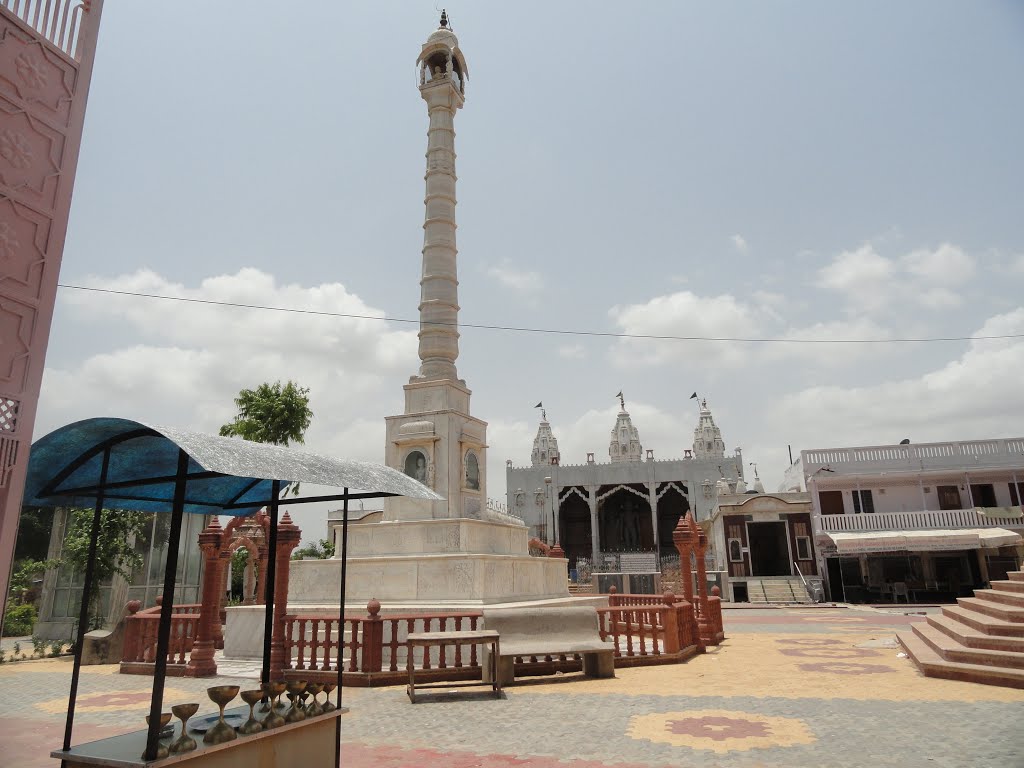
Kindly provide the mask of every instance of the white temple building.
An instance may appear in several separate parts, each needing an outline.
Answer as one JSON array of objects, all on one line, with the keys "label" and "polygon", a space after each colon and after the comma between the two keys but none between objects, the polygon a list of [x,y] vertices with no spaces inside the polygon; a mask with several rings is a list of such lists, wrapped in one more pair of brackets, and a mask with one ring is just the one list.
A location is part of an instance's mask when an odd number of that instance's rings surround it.
[{"label": "white temple building", "polygon": [[742,454],[738,448],[732,456],[725,455],[725,443],[706,402],[701,400],[699,418],[692,446],[681,449],[677,458],[656,459],[653,450],[642,448],[640,432],[627,410],[624,397],[619,392],[620,408],[610,433],[607,462],[597,463],[594,453],[588,453],[584,464],[563,463],[554,431],[543,410],[529,466],[515,466],[511,460],[506,463],[508,510],[524,520],[532,536],[548,544],[559,543],[573,568],[578,557],[594,560],[599,553],[634,552],[654,552],[664,555],[673,555],[672,530],[685,511],[693,509],[699,521],[708,517],[719,493],[735,493],[738,484],[745,491]]}]

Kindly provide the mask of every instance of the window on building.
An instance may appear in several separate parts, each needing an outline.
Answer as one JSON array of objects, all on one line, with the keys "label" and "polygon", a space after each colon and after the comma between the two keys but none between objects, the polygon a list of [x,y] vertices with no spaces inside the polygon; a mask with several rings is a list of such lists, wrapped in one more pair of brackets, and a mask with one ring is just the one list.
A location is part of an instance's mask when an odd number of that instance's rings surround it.
[{"label": "window on building", "polygon": [[936,488],[939,501],[940,510],[958,510],[963,508],[959,488],[955,485],[941,485]]},{"label": "window on building", "polygon": [[841,491],[819,491],[819,501],[822,515],[840,515],[844,514],[843,500]]},{"label": "window on building", "polygon": [[729,539],[729,557],[731,562],[743,562],[743,558],[741,542],[739,539]]},{"label": "window on building", "polygon": [[1021,500],[1024,499],[1024,483],[1019,482],[1015,483],[1012,482],[1008,484],[1010,493],[1010,498],[1011,506],[1017,506],[1021,504]]},{"label": "window on building", "polygon": [[873,499],[871,490],[852,490],[854,512],[858,514],[861,513],[874,513]]},{"label": "window on building", "polygon": [[811,560],[811,542],[809,537],[805,536],[796,537],[797,560]]},{"label": "window on building", "polygon": [[975,507],[996,507],[997,505],[994,488],[993,484],[970,484],[971,496]]}]

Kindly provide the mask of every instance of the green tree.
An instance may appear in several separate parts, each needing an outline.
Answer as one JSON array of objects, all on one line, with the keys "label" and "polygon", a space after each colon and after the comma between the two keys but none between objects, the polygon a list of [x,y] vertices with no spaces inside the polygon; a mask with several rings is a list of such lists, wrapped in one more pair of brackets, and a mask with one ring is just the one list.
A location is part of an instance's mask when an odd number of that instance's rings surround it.
[{"label": "green tree", "polygon": [[290,442],[303,443],[305,431],[309,427],[313,414],[309,407],[308,388],[299,387],[290,380],[284,387],[279,381],[271,385],[265,382],[254,390],[244,388],[234,400],[239,411],[234,420],[220,428],[220,436],[237,436],[252,441],[287,446]]},{"label": "green tree", "polygon": [[[100,585],[119,575],[130,581],[133,571],[143,565],[144,559],[133,543],[135,537],[144,535],[151,520],[151,513],[127,510],[102,510],[96,544],[96,556],[94,562],[94,576],[89,602],[90,628],[99,628],[103,623],[99,603]],[[84,574],[87,565],[94,511],[87,509],[70,510],[68,523],[60,557],[54,564]]]},{"label": "green tree", "polygon": [[328,559],[334,556],[335,552],[335,545],[327,539],[321,539],[317,542],[308,544],[305,546],[294,551],[291,560],[300,560],[305,558],[324,559]]}]

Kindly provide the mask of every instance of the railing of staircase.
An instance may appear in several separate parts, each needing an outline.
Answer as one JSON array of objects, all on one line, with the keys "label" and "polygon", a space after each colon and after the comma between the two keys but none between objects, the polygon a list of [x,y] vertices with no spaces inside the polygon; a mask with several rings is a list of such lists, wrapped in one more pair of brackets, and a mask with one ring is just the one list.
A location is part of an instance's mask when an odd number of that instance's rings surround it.
[{"label": "railing of staircase", "polygon": [[815,597],[812,593],[809,585],[800,568],[799,564],[794,559],[793,564],[800,579],[807,595],[811,602],[815,602]]}]

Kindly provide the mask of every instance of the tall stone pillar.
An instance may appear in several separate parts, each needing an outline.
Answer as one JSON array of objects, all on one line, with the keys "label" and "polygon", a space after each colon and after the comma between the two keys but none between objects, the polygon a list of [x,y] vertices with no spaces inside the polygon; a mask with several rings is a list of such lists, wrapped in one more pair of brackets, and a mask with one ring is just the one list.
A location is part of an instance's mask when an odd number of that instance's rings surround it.
[{"label": "tall stone pillar", "polygon": [[[657,494],[657,483],[652,480],[647,484],[648,488],[648,496],[651,513],[653,547],[660,564],[660,546],[658,526],[658,516],[657,507],[658,503]],[[650,458],[649,461],[654,462]]]},{"label": "tall stone pillar", "polygon": [[278,523],[275,578],[273,627],[271,643],[270,664],[270,680],[282,680],[285,660],[284,643],[285,617],[287,610],[287,602],[291,554],[301,541],[301,531],[293,522],[286,511]]},{"label": "tall stone pillar", "polygon": [[424,236],[421,256],[418,349],[420,368],[405,387],[405,409],[403,415],[387,417],[386,463],[428,485],[446,500],[427,502],[395,497],[384,500],[385,521],[457,518],[486,519],[486,423],[470,415],[470,390],[458,376],[456,363],[459,353],[456,223],[455,113],[464,106],[468,67],[444,13],[439,27],[427,38],[416,61],[420,71],[419,94],[427,106],[429,120],[426,151]]},{"label": "tall stone pillar", "polygon": [[199,535],[199,544],[204,560],[204,571],[201,592],[201,607],[197,634],[185,672],[188,677],[208,677],[217,675],[217,667],[214,657],[216,646],[214,634],[214,626],[220,626],[220,586],[222,582],[220,560],[223,532],[217,516],[213,516],[209,524]]}]

